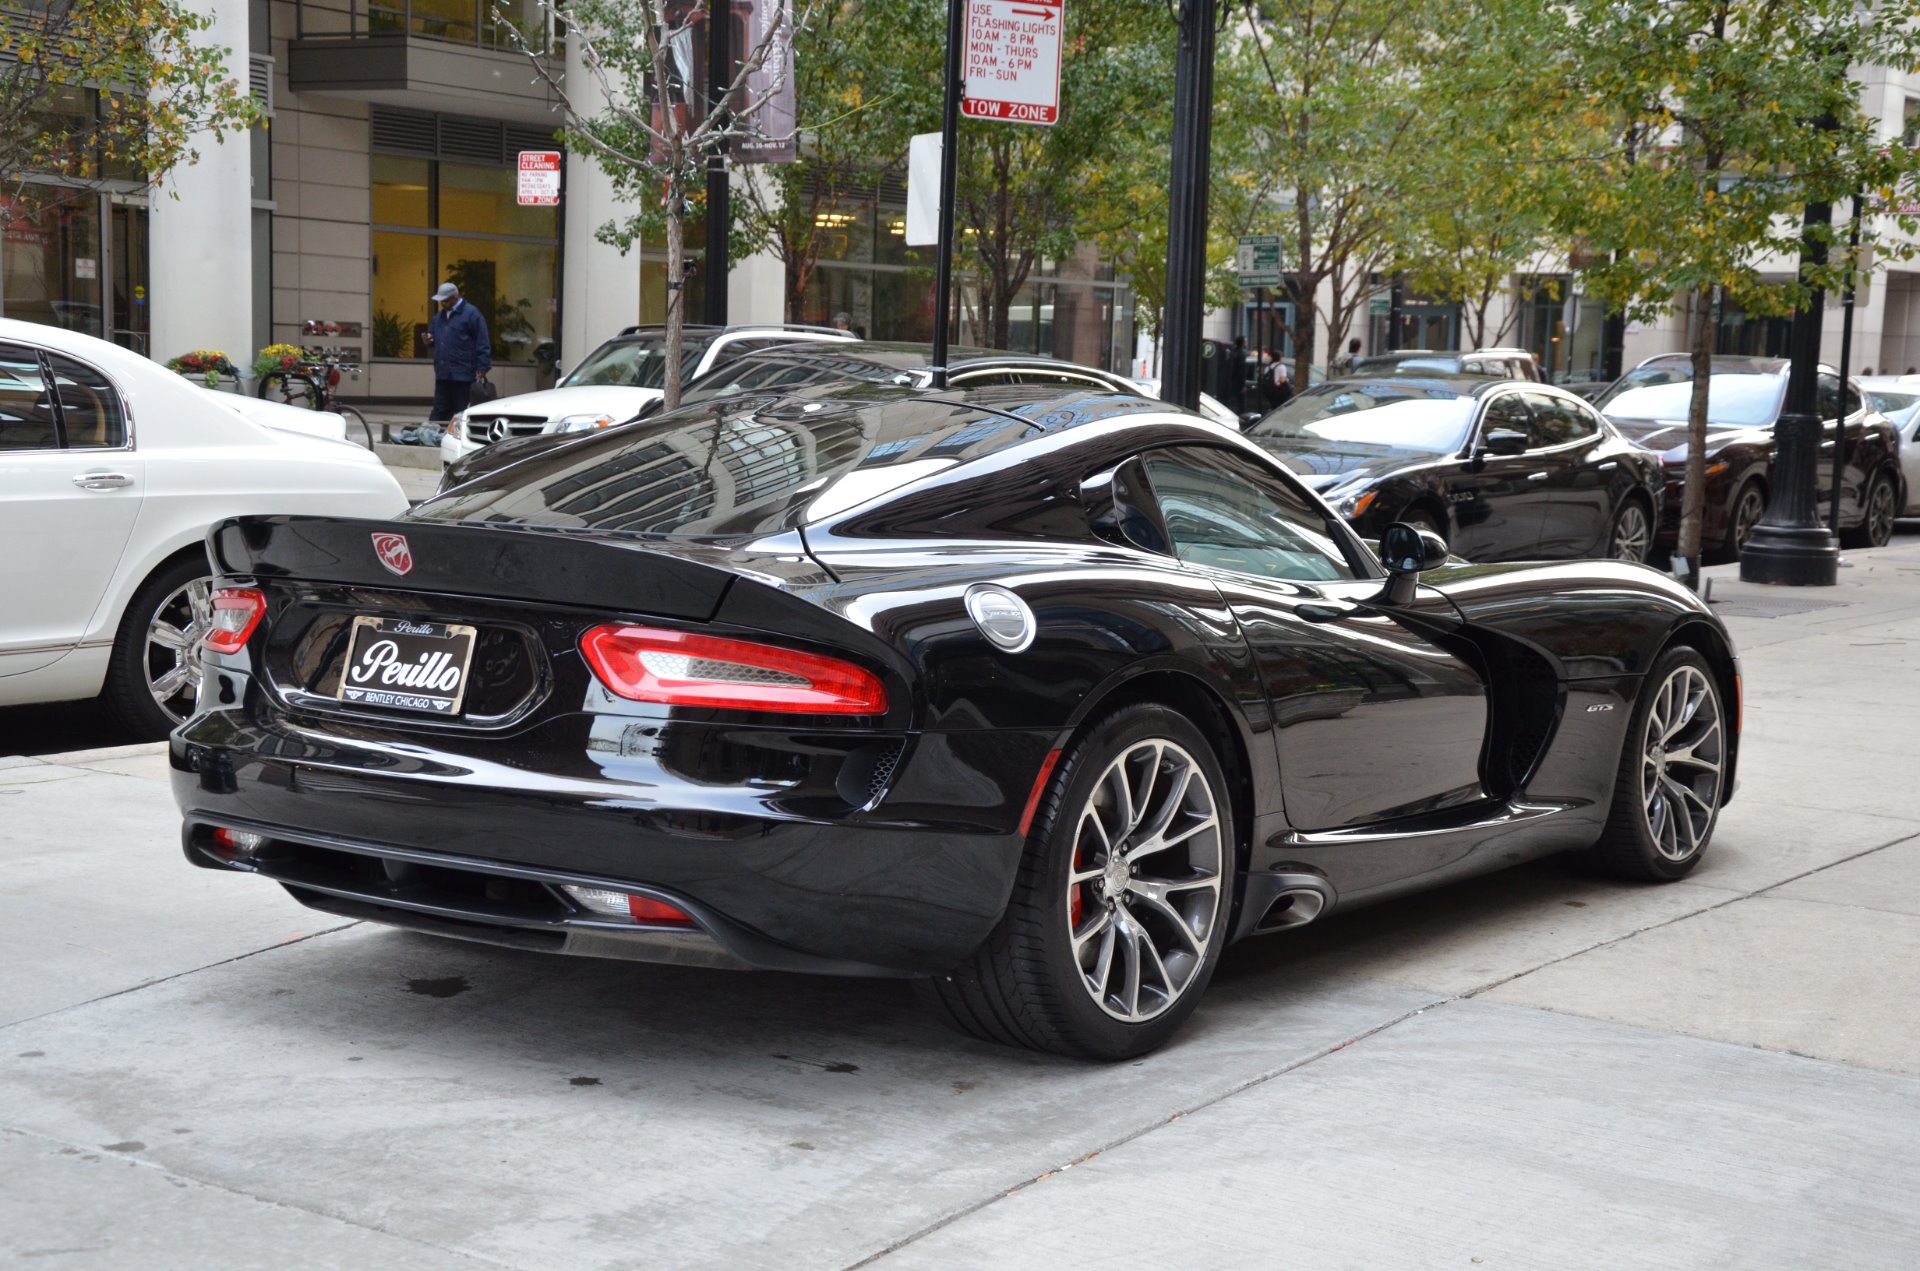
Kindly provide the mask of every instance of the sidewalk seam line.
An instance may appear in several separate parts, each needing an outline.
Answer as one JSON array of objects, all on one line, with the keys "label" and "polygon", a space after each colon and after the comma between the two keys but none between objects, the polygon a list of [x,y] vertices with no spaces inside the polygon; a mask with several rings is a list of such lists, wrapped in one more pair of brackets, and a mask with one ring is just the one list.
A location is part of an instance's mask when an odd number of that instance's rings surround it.
[{"label": "sidewalk seam line", "polygon": [[1021,1180],[939,1218],[844,1267],[842,1271],[858,1271],[946,1227],[1013,1196],[1061,1172],[1133,1142],[1167,1126],[1371,1038],[1425,1012],[1447,1004],[1453,999],[1437,996],[1398,1015],[1274,1069],[1259,1073],[1222,1091],[1113,1138],[1060,1165]]},{"label": "sidewalk seam line", "polygon": [[286,948],[360,925],[360,920],[354,920],[338,926],[304,934],[297,937],[179,972],[82,1001],[61,1006],[30,1016],[0,1024],[0,1031],[89,1006],[171,982],[178,979]]},{"label": "sidewalk seam line", "polygon": [[444,1254],[451,1254],[488,1267],[512,1267],[518,1264],[502,1262],[371,1225],[322,1210],[264,1196],[207,1179],[132,1153],[112,1153],[101,1147],[72,1142],[43,1132],[16,1126],[0,1127],[0,1132],[14,1134],[46,1144],[155,1171],[167,1178],[177,1178],[195,1186],[271,1207],[306,1215]]}]

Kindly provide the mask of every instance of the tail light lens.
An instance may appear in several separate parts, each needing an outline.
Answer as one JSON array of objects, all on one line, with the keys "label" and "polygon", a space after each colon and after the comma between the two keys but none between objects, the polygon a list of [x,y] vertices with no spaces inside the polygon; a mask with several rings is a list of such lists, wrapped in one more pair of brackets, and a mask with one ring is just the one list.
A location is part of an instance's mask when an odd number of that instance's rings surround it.
[{"label": "tail light lens", "polygon": [[212,622],[204,641],[206,650],[222,654],[234,654],[242,650],[265,614],[266,600],[262,591],[251,588],[216,588],[211,594]]},{"label": "tail light lens", "polygon": [[595,674],[611,692],[631,700],[679,705],[783,712],[876,715],[886,712],[886,693],[878,678],[859,666],[834,658],[764,644],[643,627],[607,624],[587,632],[581,639],[582,652]]}]

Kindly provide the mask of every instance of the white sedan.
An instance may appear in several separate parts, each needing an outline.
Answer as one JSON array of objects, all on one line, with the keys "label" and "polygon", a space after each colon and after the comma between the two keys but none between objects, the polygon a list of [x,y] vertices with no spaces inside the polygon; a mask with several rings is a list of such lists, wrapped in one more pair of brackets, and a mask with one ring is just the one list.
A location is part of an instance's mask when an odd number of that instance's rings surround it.
[{"label": "white sedan", "polygon": [[1861,377],[1857,382],[1872,400],[1873,404],[1889,421],[1897,431],[1900,459],[1906,490],[1906,503],[1900,515],[1908,517],[1920,516],[1920,375]]},{"label": "white sedan", "polygon": [[199,685],[199,643],[213,617],[204,537],[211,524],[230,515],[283,513],[388,518],[406,509],[407,498],[374,453],[339,439],[334,424],[315,412],[259,410],[262,404],[235,398],[232,403],[128,350],[76,332],[18,321],[0,321],[0,569],[0,706],[84,699],[103,693],[114,711],[142,735],[159,737],[191,712]]}]

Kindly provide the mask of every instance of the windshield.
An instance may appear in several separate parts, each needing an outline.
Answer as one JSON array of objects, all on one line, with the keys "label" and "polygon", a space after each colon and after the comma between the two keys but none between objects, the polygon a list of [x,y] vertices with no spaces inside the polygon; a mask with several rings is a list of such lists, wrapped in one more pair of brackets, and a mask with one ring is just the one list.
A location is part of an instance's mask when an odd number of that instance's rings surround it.
[{"label": "windshield", "polygon": [[[594,386],[627,386],[659,389],[665,386],[665,333],[654,333],[632,338],[624,338],[603,344],[559,382],[559,387]],[[682,380],[691,379],[708,342],[695,337],[687,340],[683,349]]]},{"label": "windshield", "polygon": [[1449,389],[1409,384],[1373,382],[1336,384],[1309,389],[1265,417],[1247,435],[1272,449],[1283,450],[1304,443],[1310,448],[1327,445],[1372,447],[1439,453],[1454,453],[1464,444],[1474,411],[1471,397]]},{"label": "windshield", "polygon": [[1876,409],[1890,416],[1895,416],[1912,409],[1916,404],[1920,404],[1920,396],[1902,393],[1879,391],[1870,391],[1868,395]]},{"label": "windshield", "polygon": [[[1644,367],[1629,373],[1596,403],[1601,412],[1615,419],[1646,420],[1684,420],[1689,417],[1692,388],[1690,368],[1676,366]],[[1752,427],[1769,425],[1777,418],[1786,386],[1786,376],[1767,373],[1739,373],[1721,372],[1709,376],[1708,420],[1713,423]]]}]

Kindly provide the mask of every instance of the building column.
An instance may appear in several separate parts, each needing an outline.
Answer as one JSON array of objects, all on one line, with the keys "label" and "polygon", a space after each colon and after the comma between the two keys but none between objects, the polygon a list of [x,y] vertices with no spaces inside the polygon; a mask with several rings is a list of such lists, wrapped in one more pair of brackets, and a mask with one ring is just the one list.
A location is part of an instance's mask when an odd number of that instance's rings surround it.
[{"label": "building column", "polygon": [[[151,355],[160,361],[197,348],[219,349],[244,368],[254,356],[251,147],[245,134],[203,132],[192,139],[199,160],[174,168],[155,187],[149,205]],[[226,50],[223,74],[245,86],[249,78],[249,6],[247,0],[188,0],[187,8],[210,15],[213,23],[201,39]]]},{"label": "building column", "polygon": [[[595,160],[577,152],[567,156],[561,223],[564,255],[561,304],[561,366],[563,373],[617,331],[640,320],[640,249],[637,243],[627,254],[598,240],[597,231],[608,222],[625,219],[631,211],[616,199],[611,181]],[[578,41],[567,41],[566,82],[580,89],[575,104],[589,115],[604,106],[604,97],[580,55]]]},{"label": "building column", "polygon": [[[786,321],[786,274],[784,264],[778,255],[770,251],[762,251],[734,261],[728,281],[730,321],[734,324],[778,324]],[[732,169],[736,203],[744,199],[742,187],[760,179],[761,168],[757,165],[736,165]]]}]

